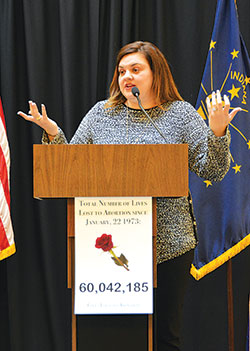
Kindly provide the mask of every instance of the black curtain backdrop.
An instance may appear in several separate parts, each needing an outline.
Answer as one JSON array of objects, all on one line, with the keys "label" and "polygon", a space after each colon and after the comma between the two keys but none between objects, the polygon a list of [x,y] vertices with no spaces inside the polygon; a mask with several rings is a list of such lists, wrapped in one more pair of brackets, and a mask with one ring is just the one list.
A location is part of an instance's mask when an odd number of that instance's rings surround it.
[{"label": "black curtain backdrop", "polygon": [[[136,40],[153,41],[167,57],[182,97],[194,105],[196,100],[210,42],[217,0],[20,0],[0,0],[0,90],[4,108],[12,159],[11,178],[12,214],[17,250],[16,254],[0,263],[0,351],[69,351],[71,347],[71,293],[66,287],[66,200],[35,200],[32,196],[32,145],[40,142],[41,130],[15,115],[18,110],[28,111],[28,99],[46,105],[49,115],[58,122],[70,139],[84,115],[96,101],[106,98],[113,71],[115,57],[120,47],[129,42]],[[197,282],[190,276],[189,288],[185,303],[183,334],[183,351],[228,351],[226,264]],[[132,338],[126,334],[126,328],[136,330],[136,319],[123,322],[119,317],[94,316],[80,318],[78,322],[81,339],[80,351],[111,350],[125,350],[125,340]],[[248,248],[233,259],[233,272],[235,351],[246,351],[248,296],[250,289],[250,249]],[[241,32],[250,53],[250,35],[249,26],[250,0],[237,0]],[[144,351],[144,347],[132,343],[130,350]],[[91,340],[95,340],[95,346],[91,345]],[[125,336],[120,337],[121,329]]]}]

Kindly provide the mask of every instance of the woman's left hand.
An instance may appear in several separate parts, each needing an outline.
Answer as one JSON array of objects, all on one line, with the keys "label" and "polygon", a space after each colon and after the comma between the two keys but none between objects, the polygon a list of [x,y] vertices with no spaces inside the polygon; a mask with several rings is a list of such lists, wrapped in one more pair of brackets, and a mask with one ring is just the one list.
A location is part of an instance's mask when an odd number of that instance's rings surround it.
[{"label": "woman's left hand", "polygon": [[226,129],[228,125],[232,120],[234,117],[241,109],[240,107],[233,109],[231,113],[229,113],[230,105],[229,99],[225,94],[224,97],[224,107],[220,92],[218,89],[217,92],[213,92],[212,95],[212,100],[210,101],[209,97],[207,97],[206,102],[209,115],[209,125],[214,134],[219,137],[225,135]]}]

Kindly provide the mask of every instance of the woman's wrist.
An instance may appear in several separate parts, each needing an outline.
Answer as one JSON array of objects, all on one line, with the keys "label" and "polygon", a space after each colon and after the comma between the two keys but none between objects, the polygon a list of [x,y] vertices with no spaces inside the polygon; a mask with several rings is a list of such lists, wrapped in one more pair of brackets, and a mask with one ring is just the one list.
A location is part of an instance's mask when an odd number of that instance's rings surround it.
[{"label": "woman's wrist", "polygon": [[55,134],[54,135],[50,134],[46,131],[44,132],[46,132],[48,136],[53,138],[57,136],[56,135],[58,134],[58,132]]},{"label": "woman's wrist", "polygon": [[54,138],[58,133],[59,132],[57,124],[53,121],[54,122],[51,126],[51,123],[47,128],[45,127],[44,129],[48,136]]},{"label": "woman's wrist", "polygon": [[217,131],[212,130],[216,137],[220,137],[225,136],[227,127],[222,130],[215,130]]}]

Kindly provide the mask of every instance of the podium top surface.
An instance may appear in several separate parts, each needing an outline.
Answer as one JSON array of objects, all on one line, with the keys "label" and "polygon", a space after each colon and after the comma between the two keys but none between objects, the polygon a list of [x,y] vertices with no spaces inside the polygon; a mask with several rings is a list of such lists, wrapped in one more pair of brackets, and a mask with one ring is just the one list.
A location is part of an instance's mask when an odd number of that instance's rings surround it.
[{"label": "podium top surface", "polygon": [[127,145],[60,145],[33,145],[33,152],[34,197],[43,198],[101,197],[106,196],[140,196],[163,197],[171,197],[186,196],[188,193],[188,148],[187,144]]}]

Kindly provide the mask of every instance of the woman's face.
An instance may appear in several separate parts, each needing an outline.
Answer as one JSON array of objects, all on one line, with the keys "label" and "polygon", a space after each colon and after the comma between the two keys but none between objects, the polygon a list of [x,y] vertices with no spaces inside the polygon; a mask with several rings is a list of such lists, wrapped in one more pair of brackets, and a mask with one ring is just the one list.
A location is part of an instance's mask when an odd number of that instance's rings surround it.
[{"label": "woman's face", "polygon": [[148,108],[152,107],[156,105],[155,100],[154,94],[152,90],[153,74],[149,64],[147,60],[143,54],[137,52],[130,54],[124,56],[120,61],[118,68],[119,75],[118,82],[120,90],[123,95],[127,100],[126,105],[133,108],[139,108],[138,103],[131,90],[135,86],[139,89],[140,93],[140,97],[142,104],[143,108]]}]

